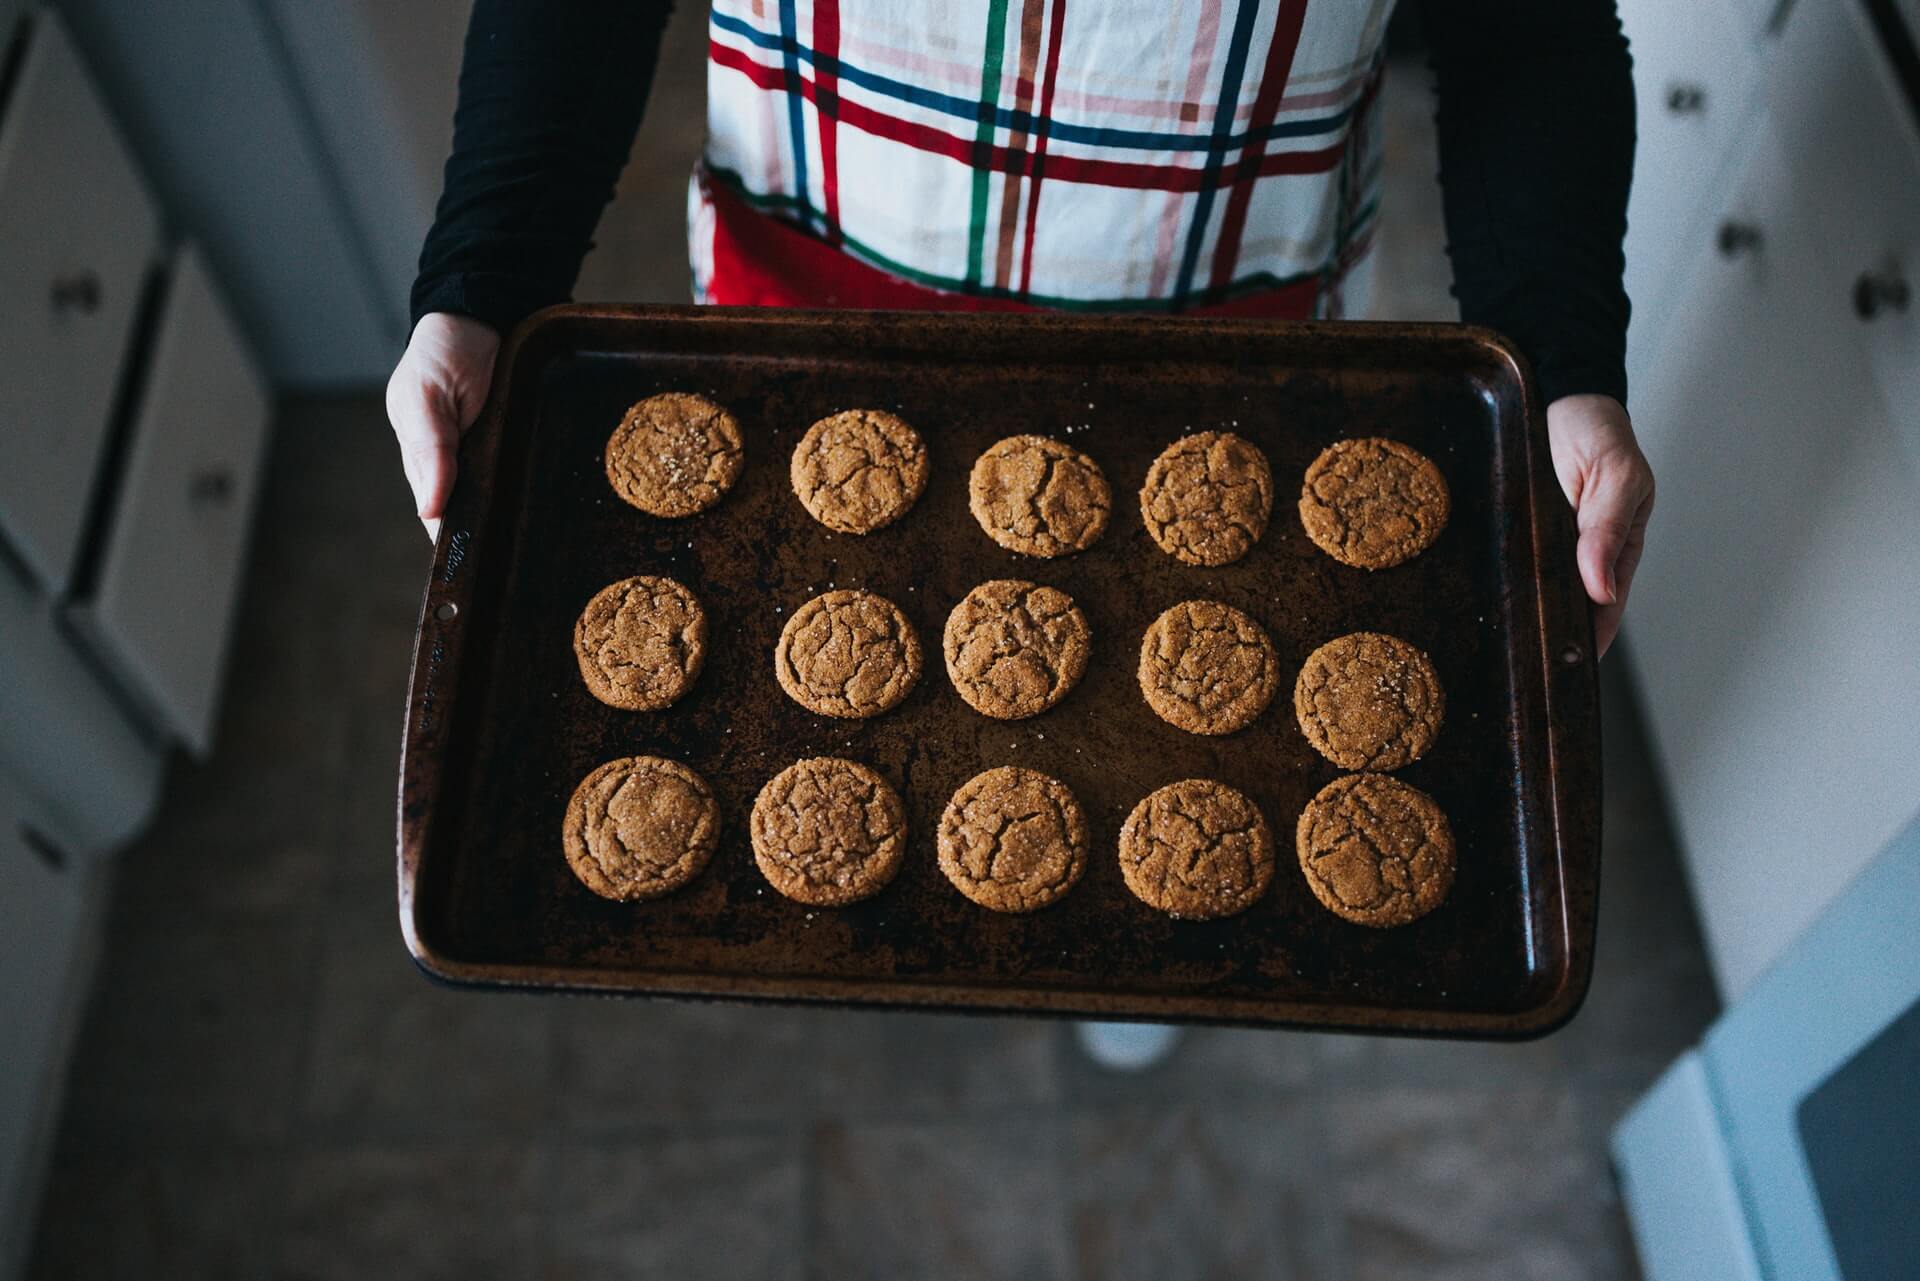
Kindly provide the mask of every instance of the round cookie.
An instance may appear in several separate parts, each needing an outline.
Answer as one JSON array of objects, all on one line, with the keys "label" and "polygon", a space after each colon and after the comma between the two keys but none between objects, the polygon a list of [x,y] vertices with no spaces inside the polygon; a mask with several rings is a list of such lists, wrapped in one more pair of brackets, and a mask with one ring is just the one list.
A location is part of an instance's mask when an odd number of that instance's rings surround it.
[{"label": "round cookie", "polygon": [[1111,491],[1099,467],[1087,456],[1058,441],[1035,435],[1020,435],[998,441],[976,460],[969,481],[970,510],[986,534],[1000,546],[1022,554],[1051,558],[1083,551],[1097,541],[1107,526],[1111,508]]},{"label": "round cookie", "polygon": [[1351,566],[1371,570],[1387,568],[1411,559],[1431,545],[1445,526],[1451,509],[1448,487],[1436,465],[1423,454],[1395,440],[1370,438],[1340,441],[1324,450],[1307,469],[1299,505],[1302,523],[1311,540],[1333,558]]},{"label": "round cookie", "polygon": [[999,719],[1023,719],[1047,710],[1063,699],[1085,673],[1091,645],[1091,627],[1071,597],[1058,589],[1019,580],[994,580],[976,586],[950,613],[942,636],[946,669],[957,693],[977,712]]},{"label": "round cookie", "polygon": [[1139,684],[1150,708],[1166,722],[1194,734],[1217,735],[1232,733],[1251,723],[1268,706],[1281,676],[1274,646],[1264,630],[1244,612],[1219,602],[1192,599],[1167,609],[1147,628],[1142,642],[1138,671]]},{"label": "round cookie", "polygon": [[1309,887],[1324,906],[1350,922],[1378,928],[1404,925],[1430,912],[1446,897],[1455,873],[1455,846],[1447,818],[1430,796],[1387,775],[1363,773],[1342,777],[1327,785],[1310,801],[1297,822],[1297,853]]},{"label": "round cookie", "polygon": [[619,901],[648,899],[664,895],[687,883],[706,866],[717,844],[721,812],[711,789],[701,776],[678,762],[650,756],[610,760],[587,775],[572,794],[563,819],[563,846],[570,868],[587,889],[604,898]]},{"label": "round cookie", "polygon": [[1119,858],[1123,877],[1130,891],[1143,902],[1180,919],[1210,919],[1237,914],[1257,900],[1271,883],[1275,862],[1273,836],[1263,816],[1247,796],[1217,780],[1189,779],[1160,788],[1141,801],[1126,819],[1120,834]]},{"label": "round cookie", "polygon": [[860,719],[880,715],[902,702],[922,672],[922,649],[909,621],[893,603],[869,591],[842,589],[818,595],[797,610],[784,627],[775,652],[776,677],[788,696],[814,713],[846,719]]},{"label": "round cookie", "polygon": [[1144,523],[1159,548],[1185,563],[1202,566],[1221,566],[1242,558],[1263,535],[1271,512],[1273,493],[1272,471],[1264,454],[1252,443],[1233,433],[1209,431],[1183,437],[1164,450],[1151,466],[1139,497]]},{"label": "round cookie", "polygon": [[955,792],[941,818],[938,833],[938,861],[943,874],[966,898],[987,909],[1005,913],[1025,913],[1050,905],[1069,892],[1085,870],[1090,835],[1085,814],[1072,792],[1059,780],[1030,769],[1009,766],[990,769],[973,777]]},{"label": "round cookie", "polygon": [[698,599],[685,586],[667,577],[637,576],[615,582],[595,593],[576,622],[573,643],[581,674],[591,694],[604,704],[628,710],[657,710],[671,705],[685,693],[704,666],[708,632],[706,615]]},{"label": "round cookie", "polygon": [[744,442],[738,422],[722,407],[704,397],[687,393],[666,393],[643,400],[631,407],[606,444],[604,463],[609,482],[624,502],[659,517],[687,517],[714,506],[737,481],[744,465]]},{"label": "round cookie", "polygon": [[925,489],[929,471],[928,453],[919,434],[900,418],[880,410],[862,409],[841,412],[818,421],[808,430],[791,456],[790,475],[794,491],[807,511],[822,524],[837,531],[858,534],[872,532],[897,520],[911,508]]},{"label": "round cookie", "polygon": [[1357,632],[1328,641],[1313,652],[1302,667],[1294,687],[1294,706],[1302,732],[1312,746],[1335,764],[1347,770],[1396,770],[1420,758],[1432,745],[1444,716],[1445,698],[1436,672],[1427,654],[1406,641],[1381,633]]},{"label": "round cookie", "polygon": [[839,758],[806,758],[788,767],[763,786],[751,810],[750,829],[756,863],[768,882],[786,898],[814,906],[837,906],[868,897],[886,885],[900,869],[905,847],[906,820],[901,798],[881,776],[862,764]]}]

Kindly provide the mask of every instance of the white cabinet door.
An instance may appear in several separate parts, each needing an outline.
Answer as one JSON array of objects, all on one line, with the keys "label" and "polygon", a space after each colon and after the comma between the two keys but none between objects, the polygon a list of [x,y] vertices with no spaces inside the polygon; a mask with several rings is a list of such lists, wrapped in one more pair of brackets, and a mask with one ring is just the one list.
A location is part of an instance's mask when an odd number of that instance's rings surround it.
[{"label": "white cabinet door", "polygon": [[1755,59],[1747,43],[1726,38],[1733,21],[1727,0],[1622,0],[1618,9],[1633,55],[1637,108],[1637,143],[1634,181],[1628,214],[1625,282],[1634,310],[1630,341],[1634,378],[1643,373],[1642,351],[1653,341],[1672,300],[1671,278],[1693,243],[1692,232],[1711,210],[1715,191],[1712,180],[1748,121],[1748,108],[1755,92]]},{"label": "white cabinet door", "polygon": [[180,252],[170,278],[141,403],[136,411],[117,504],[111,516],[95,592],[75,610],[103,657],[170,733],[202,756],[209,749],[270,411],[269,391],[215,293],[197,255],[189,249]]},{"label": "white cabinet door", "polygon": [[[1627,623],[1628,653],[1641,689],[1721,988],[1736,997],[1920,805],[1920,600],[1910,586],[1920,555],[1920,480],[1899,447],[1855,338],[1855,324],[1813,242],[1818,232],[1770,120],[1760,115],[1720,220],[1690,250],[1696,265],[1678,281],[1678,303],[1636,402],[1636,418],[1659,482],[1658,504]],[[1732,254],[1718,251],[1719,228],[1731,231]]]},{"label": "white cabinet door", "polygon": [[0,125],[0,531],[49,590],[63,590],[71,578],[145,277],[159,247],[159,217],[57,20],[43,8],[33,18],[24,59]]},{"label": "white cabinet door", "polygon": [[38,1184],[46,1158],[68,1049],[80,1009],[93,933],[93,883],[88,866],[53,868],[27,840],[24,808],[0,777],[0,1065],[0,1238],[0,1270],[24,1256],[31,1236]]},{"label": "white cabinet door", "polygon": [[1805,192],[1818,233],[1815,247],[1831,270],[1823,288],[1847,300],[1855,312],[1849,323],[1868,355],[1887,405],[1915,463],[1920,467],[1920,129],[1859,2],[1796,4],[1780,36],[1767,96],[1799,188]]}]

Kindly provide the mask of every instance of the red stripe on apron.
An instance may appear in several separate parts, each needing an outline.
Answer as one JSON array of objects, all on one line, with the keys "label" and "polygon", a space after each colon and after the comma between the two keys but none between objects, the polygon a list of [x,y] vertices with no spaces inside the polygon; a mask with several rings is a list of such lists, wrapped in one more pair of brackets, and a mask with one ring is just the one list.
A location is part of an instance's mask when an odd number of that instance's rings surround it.
[{"label": "red stripe on apron", "polygon": [[[713,305],[975,312],[1039,312],[1047,309],[1009,299],[956,293],[919,286],[868,264],[794,225],[758,211],[727,186],[710,180],[702,184],[714,212],[711,270],[706,300]],[[1320,282],[1312,277],[1278,288],[1256,292],[1230,301],[1193,308],[1182,314],[1305,319],[1312,315]]]}]

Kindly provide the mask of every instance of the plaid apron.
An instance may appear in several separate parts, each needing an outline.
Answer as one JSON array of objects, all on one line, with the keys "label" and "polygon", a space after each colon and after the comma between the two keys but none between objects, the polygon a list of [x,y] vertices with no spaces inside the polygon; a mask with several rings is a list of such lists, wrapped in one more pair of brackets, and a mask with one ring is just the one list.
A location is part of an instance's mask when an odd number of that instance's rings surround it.
[{"label": "plaid apron", "polygon": [[707,151],[690,189],[689,235],[697,298],[723,304],[1206,312],[1327,317],[1363,312],[1379,179],[1378,91],[1387,0],[713,0],[710,23]]}]

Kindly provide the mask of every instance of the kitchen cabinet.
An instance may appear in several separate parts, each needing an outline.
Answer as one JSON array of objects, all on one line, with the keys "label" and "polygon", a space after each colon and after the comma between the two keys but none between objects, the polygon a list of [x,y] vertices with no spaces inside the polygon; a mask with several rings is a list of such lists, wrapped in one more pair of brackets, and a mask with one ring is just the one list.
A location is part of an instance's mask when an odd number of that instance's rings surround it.
[{"label": "kitchen cabinet", "polygon": [[89,975],[87,939],[97,931],[98,895],[92,892],[93,869],[85,864],[60,863],[57,851],[37,828],[25,800],[0,779],[0,976],[0,1029],[4,1029],[5,1070],[0,1072],[0,1276],[11,1276],[24,1261],[38,1200],[38,1172],[52,1136],[50,1124]]},{"label": "kitchen cabinet", "polygon": [[1877,54],[1871,25],[1857,2],[1802,5],[1778,36],[1782,73],[1770,85],[1768,107],[1798,168],[1795,177],[1806,194],[1816,250],[1829,270],[1820,287],[1847,300],[1851,328],[1867,352],[1873,377],[1916,466],[1920,469],[1920,299],[1913,296],[1920,287],[1920,128],[1901,106],[1902,92],[1887,60]]},{"label": "kitchen cabinet", "polygon": [[43,13],[26,34],[0,126],[0,349],[5,353],[5,377],[0,379],[0,534],[49,590],[63,591],[70,583],[109,430],[114,396],[151,266],[160,248],[160,219],[137,169],[92,90],[89,78],[57,18]]},{"label": "kitchen cabinet", "polygon": [[[1758,46],[1757,90],[1725,155],[1676,170],[1644,154],[1635,185],[1671,189],[1656,200],[1691,209],[1670,222],[1687,228],[1676,246],[1654,242],[1648,226],[1629,224],[1627,260],[1664,264],[1645,273],[1628,346],[1633,418],[1658,478],[1659,497],[1624,633],[1719,985],[1730,1000],[1745,990],[1920,805],[1920,598],[1904,589],[1920,560],[1920,400],[1886,395],[1915,373],[1909,317],[1888,306],[1870,323],[1858,316],[1853,295],[1864,262],[1899,268],[1920,210],[1920,152],[1914,119],[1875,62],[1884,57],[1848,3],[1800,4]],[[1627,30],[1638,48],[1648,24],[1691,21],[1635,1]],[[1847,106],[1842,120],[1827,108],[1824,94]]]},{"label": "kitchen cabinet", "polygon": [[[1657,287],[1685,258],[1703,210],[1697,196],[1727,162],[1734,141],[1743,133],[1756,86],[1757,60],[1750,43],[1723,38],[1733,21],[1732,0],[1694,0],[1679,6],[1668,0],[1620,0],[1621,19],[1630,39],[1636,79],[1636,169],[1643,178],[1634,182],[1628,214],[1634,252],[1628,254],[1625,283],[1635,306],[1635,325],[1648,328],[1675,294]],[[1661,180],[1645,181],[1644,175],[1661,175]]]},{"label": "kitchen cabinet", "polygon": [[193,249],[182,250],[171,272],[112,513],[93,590],[73,611],[103,659],[158,726],[198,756],[210,751],[219,689],[253,511],[270,410],[269,392]]},{"label": "kitchen cabinet", "polygon": [[26,1245],[44,1145],[92,952],[108,857],[134,836],[154,809],[169,751],[208,749],[270,410],[270,392],[248,341],[197,250],[170,245],[164,229],[174,221],[151,196],[142,157],[111,123],[94,75],[58,15],[37,8],[0,29],[11,40],[0,87],[0,1065],[0,1276]]}]

